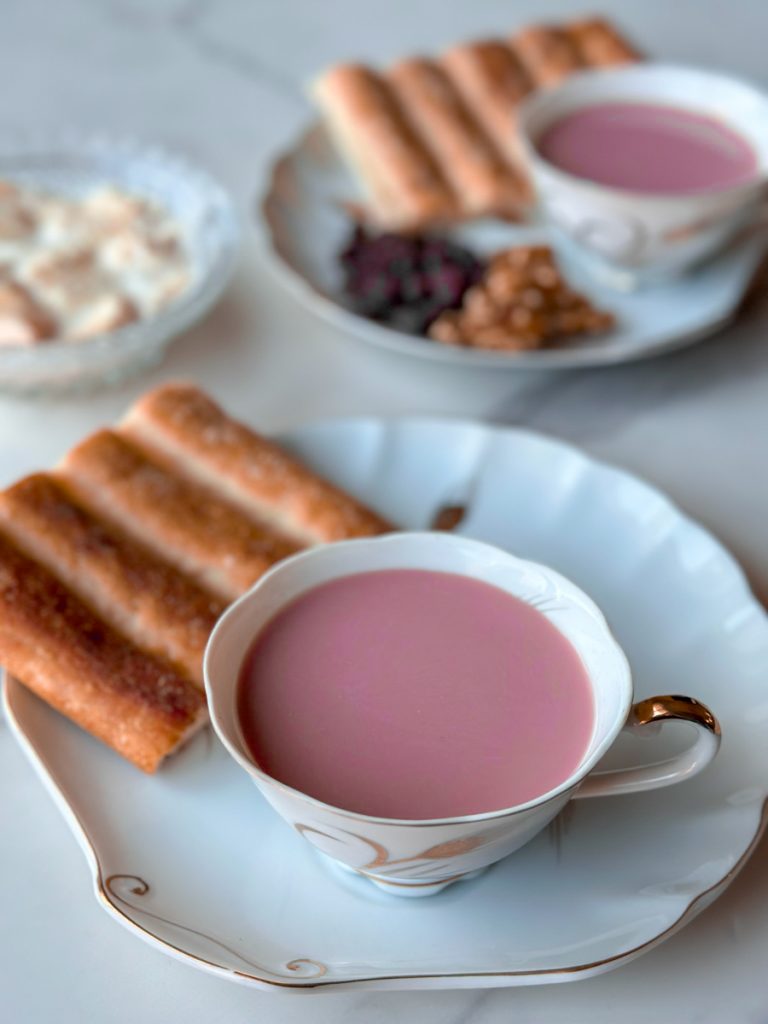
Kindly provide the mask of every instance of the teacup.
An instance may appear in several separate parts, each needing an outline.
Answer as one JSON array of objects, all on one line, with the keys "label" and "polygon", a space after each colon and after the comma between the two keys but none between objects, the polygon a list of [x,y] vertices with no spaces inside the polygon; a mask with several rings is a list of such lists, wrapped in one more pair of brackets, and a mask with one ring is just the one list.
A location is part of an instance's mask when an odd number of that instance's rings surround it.
[{"label": "teacup", "polygon": [[[651,697],[634,704],[629,664],[596,604],[571,582],[545,566],[518,558],[487,544],[446,533],[398,533],[310,548],[278,564],[227,610],[212,633],[205,655],[205,682],[213,726],[227,750],[253,780],[261,793],[294,830],[327,857],[371,880],[386,891],[403,896],[426,896],[481,870],[523,846],[543,829],[571,799],[632,793],[677,783],[696,774],[716,756],[720,740],[720,729],[710,710],[692,698],[678,695]],[[489,583],[536,607],[576,649],[589,677],[596,714],[590,743],[576,770],[557,787],[523,804],[496,811],[441,819],[413,820],[380,818],[331,806],[270,777],[257,765],[242,735],[237,708],[237,686],[244,660],[256,636],[275,614],[306,591],[338,577],[386,569],[418,569],[456,573]],[[623,729],[645,729],[671,718],[690,723],[697,729],[693,745],[673,758],[648,766],[605,772],[593,771]]]},{"label": "teacup", "polygon": [[[588,71],[571,76],[562,85],[534,93],[520,108],[516,128],[535,186],[540,212],[593,275],[609,286],[626,289],[662,281],[686,271],[724,247],[740,229],[755,222],[768,180],[768,95],[757,88],[726,75],[708,71],[648,63],[607,70]],[[572,175],[548,162],[537,149],[537,142],[552,123],[577,110],[602,103],[619,101],[670,105],[718,117],[747,141],[757,157],[757,171],[749,180],[731,187],[689,194],[649,194],[596,183]]]}]

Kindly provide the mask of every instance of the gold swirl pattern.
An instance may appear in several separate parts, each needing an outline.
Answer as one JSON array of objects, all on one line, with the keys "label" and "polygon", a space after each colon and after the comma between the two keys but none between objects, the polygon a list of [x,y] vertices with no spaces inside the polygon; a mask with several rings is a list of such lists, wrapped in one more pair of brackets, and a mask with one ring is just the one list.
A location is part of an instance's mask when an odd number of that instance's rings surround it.
[{"label": "gold swirl pattern", "polygon": [[318,961],[307,958],[297,958],[286,963],[286,968],[291,971],[296,973],[300,973],[302,977],[317,978],[324,976],[327,972],[327,967]]},{"label": "gold swirl pattern", "polygon": [[110,893],[125,902],[124,898],[119,892],[115,891],[115,883],[120,882],[128,882],[133,883],[129,889],[132,894],[142,896],[146,895],[149,891],[150,887],[148,883],[138,876],[122,874],[113,874],[106,879],[105,884]]},{"label": "gold swirl pattern", "polygon": [[[374,855],[372,859],[355,870],[366,875],[380,868],[388,868],[387,875],[415,879],[426,874],[432,874],[436,869],[435,862],[441,860],[449,860],[454,857],[468,853],[486,844],[488,840],[486,836],[469,836],[436,844],[417,854],[406,858],[391,859],[390,853],[384,845],[370,838],[348,830],[340,830],[343,834],[361,842],[370,848]],[[310,841],[313,834],[341,844],[345,842],[343,838],[302,823],[296,822],[293,826],[296,831]],[[452,875],[452,881],[462,875]]]},{"label": "gold swirl pattern", "polygon": [[[715,892],[720,891],[736,876],[755,850],[768,824],[768,799],[762,805],[759,826],[749,845],[741,856],[719,880],[693,898],[677,919],[656,936],[628,950],[598,960],[561,967],[515,970],[459,971],[440,974],[374,974],[358,979],[341,978],[323,983],[329,987],[354,984],[364,987],[371,983],[379,984],[383,981],[432,981],[438,979],[497,979],[576,976],[628,960],[654,947],[676,931],[695,915],[697,907]],[[159,935],[144,928],[108,901],[114,908],[132,927],[158,941],[169,950],[181,954],[182,958],[200,963],[218,970],[228,970],[214,961],[207,960],[173,944]],[[306,986],[294,982],[277,980],[232,969],[232,974],[251,982],[259,982],[278,987],[297,988]],[[107,879],[132,879],[142,886],[147,884],[133,876],[112,875]],[[99,892],[103,895],[107,892],[106,884],[102,882],[103,875],[99,866]],[[95,849],[87,834],[83,831],[95,856]],[[296,971],[286,965],[295,978]],[[314,983],[311,979],[306,987],[313,987]]]},{"label": "gold swirl pattern", "polygon": [[[384,981],[432,981],[438,979],[497,979],[576,976],[628,960],[657,945],[694,917],[699,904],[706,905],[707,898],[726,887],[739,872],[755,850],[768,825],[768,799],[762,803],[759,825],[748,847],[726,873],[717,881],[694,897],[677,919],[656,936],[628,950],[593,961],[561,967],[515,970],[461,971],[439,974],[374,974],[358,979],[341,978],[320,983],[329,987],[354,984],[365,987],[371,983],[378,984]],[[177,953],[187,960],[200,963],[217,970],[228,971],[221,964],[203,958],[170,942],[165,938],[145,928],[137,921],[124,914],[117,906],[107,899],[108,903],[131,927],[161,943],[166,949]],[[234,970],[229,972],[247,981],[266,984],[281,988],[303,988],[292,968],[288,967],[296,981],[284,980],[274,972],[270,972],[275,980],[263,975]],[[77,818],[82,833],[95,857],[98,868],[99,892],[105,900],[108,891],[94,845]],[[148,884],[135,876],[113,875],[106,880],[130,878],[141,887]],[[314,987],[315,982],[309,978],[306,987]]]},{"label": "gold swirl pattern", "polygon": [[8,696],[8,678],[0,672],[0,681],[5,683],[5,712],[17,731],[29,745],[33,761],[50,781],[57,798],[69,808],[73,830],[89,852],[95,867],[95,882],[100,901],[128,926],[131,931],[149,938],[161,946],[167,954],[176,954],[187,963],[201,965],[224,977],[236,976],[247,982],[279,989],[294,989],[343,986],[364,988],[380,985],[382,981],[418,983],[450,980],[459,981],[499,979],[500,985],[511,979],[550,978],[554,980],[580,976],[626,962],[658,945],[695,917],[700,907],[706,906],[713,896],[723,891],[738,874],[755,851],[768,826],[768,799],[763,801],[757,826],[750,842],[735,862],[711,885],[694,896],[673,922],[653,937],[631,948],[596,960],[557,967],[468,971],[462,970],[434,973],[384,974],[368,964],[369,974],[353,978],[341,976],[318,982],[301,979],[296,971],[286,965],[286,973],[282,975],[274,971],[256,967],[257,973],[239,971],[174,944],[168,938],[145,926],[122,909],[120,903],[151,917],[144,908],[132,908],[131,904],[113,890],[115,882],[129,880],[140,890],[136,895],[149,893],[149,884],[137,876],[116,874],[105,876],[97,845],[57,780],[23,729]]},{"label": "gold swirl pattern", "polygon": [[[142,906],[136,906],[128,899],[122,890],[135,896],[144,897],[150,892],[150,885],[140,876],[119,873],[110,875],[104,880],[103,887],[107,893],[132,910],[138,911],[145,916],[169,926],[201,938],[227,952],[249,967],[263,973],[270,974],[277,978],[295,976],[310,979],[320,978],[327,974],[328,968],[319,961],[304,957],[296,958],[285,963],[285,970],[291,974],[282,974],[250,959],[237,950],[215,937],[199,930],[169,919],[150,911]],[[243,973],[235,970],[236,975]]]},{"label": "gold swirl pattern", "polygon": [[471,852],[484,844],[484,838],[480,836],[469,836],[462,838],[449,840],[431,847],[419,854],[417,859],[428,859],[432,860],[449,858]]},{"label": "gold swirl pattern", "polygon": [[[298,833],[300,835],[304,837],[313,834],[326,838],[338,843],[342,843],[345,841],[338,837],[324,832],[312,826],[301,824],[303,823],[294,823],[293,826]],[[307,839],[311,844],[312,840]],[[363,837],[355,837],[359,839]]]}]

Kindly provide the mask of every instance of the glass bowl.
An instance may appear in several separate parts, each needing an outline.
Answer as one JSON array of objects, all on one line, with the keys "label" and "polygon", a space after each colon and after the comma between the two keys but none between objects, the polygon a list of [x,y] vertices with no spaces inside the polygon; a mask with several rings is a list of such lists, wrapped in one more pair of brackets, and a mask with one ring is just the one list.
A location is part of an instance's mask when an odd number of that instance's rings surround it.
[{"label": "glass bowl", "polygon": [[47,341],[31,347],[17,346],[0,347],[0,392],[32,395],[90,389],[115,383],[160,361],[171,339],[200,319],[220,296],[232,273],[239,242],[240,228],[230,196],[208,174],[160,148],[141,144],[133,140],[63,133],[56,136],[23,135],[0,140],[0,179],[73,197],[108,183],[158,203],[176,220],[190,267],[191,281],[182,294],[162,312],[119,329],[82,341]]}]

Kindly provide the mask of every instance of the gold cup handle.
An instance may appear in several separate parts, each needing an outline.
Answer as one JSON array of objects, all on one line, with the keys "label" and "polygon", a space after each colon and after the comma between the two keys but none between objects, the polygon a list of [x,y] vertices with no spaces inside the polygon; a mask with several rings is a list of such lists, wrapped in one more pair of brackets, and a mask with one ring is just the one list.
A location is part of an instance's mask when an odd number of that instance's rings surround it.
[{"label": "gold cup handle", "polygon": [[692,746],[675,757],[642,767],[590,773],[575,793],[574,798],[583,798],[631,793],[668,786],[692,777],[697,774],[713,760],[720,746],[721,732],[716,718],[706,706],[693,698],[677,695],[650,697],[634,704],[631,709],[625,727],[632,730],[643,730],[643,735],[657,732],[653,727],[669,720],[688,722],[697,728],[697,736]]}]

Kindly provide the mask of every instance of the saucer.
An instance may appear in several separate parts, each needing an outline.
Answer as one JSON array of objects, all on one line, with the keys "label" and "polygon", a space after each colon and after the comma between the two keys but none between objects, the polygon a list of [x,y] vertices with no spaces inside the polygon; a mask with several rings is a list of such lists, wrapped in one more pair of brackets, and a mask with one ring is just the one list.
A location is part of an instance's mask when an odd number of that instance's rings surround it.
[{"label": "saucer", "polygon": [[690,274],[662,285],[634,292],[619,292],[589,277],[577,255],[570,247],[561,248],[560,236],[546,227],[481,221],[444,233],[482,254],[513,245],[546,244],[556,249],[569,282],[590,297],[598,308],[614,313],[617,326],[608,334],[529,352],[494,352],[446,345],[390,328],[354,313],[342,303],[341,271],[337,258],[353,227],[346,204],[361,197],[357,186],[333,147],[322,125],[316,122],[272,167],[259,213],[265,244],[273,268],[293,295],[329,323],[366,343],[398,353],[454,366],[516,370],[574,369],[621,363],[659,355],[691,344],[719,330],[733,318],[768,245],[768,231],[745,234],[720,255]]},{"label": "saucer", "polygon": [[[473,880],[461,882],[426,900],[397,900],[358,877],[334,871],[255,794],[251,783],[207,729],[154,776],[145,776],[48,707],[11,678],[5,681],[5,708],[12,728],[87,854],[96,896],[111,915],[161,951],[233,981],[280,989],[492,987],[574,980],[607,971],[631,960],[676,932],[722,892],[748,858],[764,827],[768,783],[768,702],[763,685],[768,654],[768,620],[729,553],[652,487],[556,441],[523,431],[450,420],[337,420],[300,429],[281,439],[312,465],[408,529],[427,527],[445,503],[467,506],[457,530],[554,567],[597,600],[634,668],[636,700],[657,692],[693,692],[713,708],[724,728],[721,755],[700,777],[665,790],[573,804],[529,845]],[[606,767],[654,760],[687,744],[685,727],[672,725],[649,743],[629,737],[613,749]]]}]

